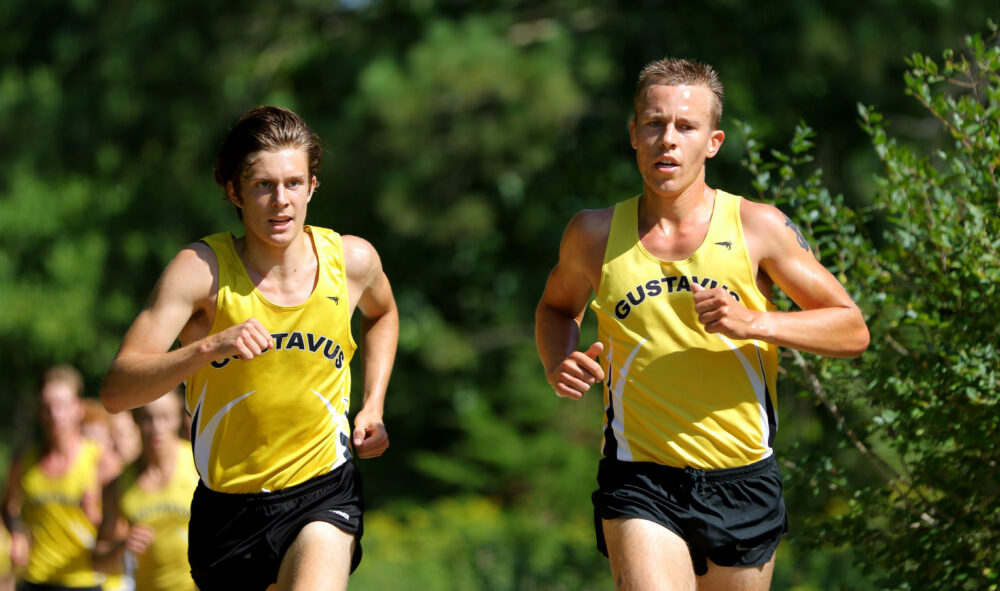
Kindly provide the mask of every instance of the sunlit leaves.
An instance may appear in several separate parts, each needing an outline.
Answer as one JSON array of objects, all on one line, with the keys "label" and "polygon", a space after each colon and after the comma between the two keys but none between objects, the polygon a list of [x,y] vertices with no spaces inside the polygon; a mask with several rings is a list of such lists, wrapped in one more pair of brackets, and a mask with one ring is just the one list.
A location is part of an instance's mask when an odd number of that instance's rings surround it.
[{"label": "sunlit leaves", "polygon": [[[760,157],[758,145],[751,143],[746,163],[762,196],[790,210],[812,233],[827,265],[844,270],[841,276],[864,310],[872,333],[872,345],[859,366],[819,359],[803,366],[799,378],[832,410],[841,427],[881,476],[881,482],[867,482],[864,473],[845,469],[829,456],[806,456],[795,472],[833,490],[853,491],[831,525],[822,525],[825,541],[866,549],[866,567],[886,589],[992,589],[997,581],[994,552],[1000,540],[1000,523],[995,500],[1000,492],[996,451],[1000,441],[999,388],[1000,371],[997,282],[1000,199],[995,171],[1000,158],[996,138],[1000,133],[1000,51],[994,27],[989,42],[971,36],[966,53],[946,52],[944,65],[917,53],[909,58],[905,81],[908,93],[921,103],[940,126],[945,141],[916,147],[892,137],[887,121],[873,108],[858,105],[863,124],[884,167],[870,211],[855,212],[821,190],[817,171],[799,184],[782,170],[796,164],[794,157],[772,151],[771,160]],[[810,136],[801,127],[793,140],[790,154]],[[870,383],[860,394],[848,395],[863,378]],[[808,373],[824,376],[821,381],[809,381]]]}]

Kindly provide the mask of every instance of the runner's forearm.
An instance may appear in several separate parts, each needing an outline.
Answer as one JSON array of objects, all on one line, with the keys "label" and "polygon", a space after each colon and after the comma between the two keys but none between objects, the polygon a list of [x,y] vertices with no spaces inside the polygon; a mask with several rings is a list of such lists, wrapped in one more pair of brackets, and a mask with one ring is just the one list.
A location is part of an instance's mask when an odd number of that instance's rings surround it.
[{"label": "runner's forearm", "polygon": [[857,308],[826,308],[822,309],[785,312],[768,312],[763,314],[757,328],[759,333],[755,338],[783,347],[825,356],[845,358],[861,356],[869,344],[869,333],[862,315]]},{"label": "runner's forearm", "polygon": [[363,408],[369,412],[374,412],[381,416],[383,412],[384,400],[393,365],[398,341],[399,325],[398,310],[393,306],[380,316],[370,319],[362,317],[361,326],[364,391]]},{"label": "runner's forearm", "polygon": [[150,402],[176,387],[184,381],[200,367],[213,360],[216,355],[202,340],[166,353],[151,354],[135,353],[116,356],[103,380],[100,391],[101,401],[110,412],[115,413],[141,406]]},{"label": "runner's forearm", "polygon": [[535,337],[537,350],[544,368],[547,375],[578,347],[580,339],[580,323],[582,315],[575,317],[569,316],[561,311],[543,302],[539,304],[536,310]]}]

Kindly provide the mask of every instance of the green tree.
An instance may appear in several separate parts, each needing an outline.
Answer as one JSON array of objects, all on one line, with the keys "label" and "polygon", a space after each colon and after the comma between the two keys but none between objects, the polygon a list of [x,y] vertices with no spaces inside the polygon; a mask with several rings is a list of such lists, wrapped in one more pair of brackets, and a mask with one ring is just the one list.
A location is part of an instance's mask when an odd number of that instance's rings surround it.
[{"label": "green tree", "polygon": [[[599,395],[572,406],[554,396],[543,381],[532,341],[532,311],[555,255],[562,226],[580,208],[602,206],[640,190],[626,133],[635,74],[645,62],[671,53],[714,63],[727,85],[727,116],[753,121],[765,138],[786,135],[799,118],[815,125],[815,161],[829,171],[832,190],[860,194],[878,163],[863,132],[847,125],[855,101],[880,104],[888,117],[916,121],[919,103],[910,108],[898,91],[902,47],[936,52],[996,11],[996,0],[919,0],[711,3],[680,15],[673,4],[651,1],[297,0],[280,4],[264,0],[149,0],[130,2],[61,1],[4,3],[0,15],[0,154],[6,170],[0,177],[0,383],[0,451],[23,441],[31,421],[34,379],[50,362],[70,362],[84,370],[92,394],[128,323],[138,311],[165,262],[185,243],[214,231],[240,227],[211,181],[211,159],[229,124],[250,106],[272,102],[299,110],[327,143],[320,190],[310,206],[310,222],[367,237],[380,250],[403,312],[403,335],[386,413],[394,447],[378,462],[362,462],[372,510],[371,558],[353,584],[361,586],[384,550],[399,558],[397,574],[422,565],[427,588],[447,589],[440,579],[457,572],[454,588],[487,588],[474,581],[493,580],[497,589],[606,587],[607,564],[593,548],[588,490],[593,485],[600,431]],[[802,441],[795,453],[836,459],[835,466],[874,486],[879,476],[832,432],[833,414],[816,412],[809,397],[782,396],[780,443]],[[826,472],[790,474],[793,533],[844,510],[844,489],[812,488]],[[830,582],[858,589],[825,550],[804,556],[804,534],[785,547],[778,568],[802,571],[790,584],[825,590]],[[712,185],[746,193],[732,139],[711,166]],[[810,219],[829,259],[854,275],[872,256],[853,257],[822,232],[831,208]],[[881,454],[887,446],[852,421],[871,420],[870,411],[836,400],[846,423]],[[821,364],[820,382],[857,370],[849,392],[864,394],[868,380],[859,369]],[[477,525],[465,538],[448,528],[427,528],[425,517],[444,523],[452,513]],[[903,141],[920,137],[920,122],[899,128]],[[427,546],[432,552],[395,552]]]},{"label": "green tree", "polygon": [[1000,540],[1000,480],[996,468],[1000,429],[998,378],[1000,251],[1000,50],[997,28],[992,23],[990,37],[969,36],[965,54],[946,51],[941,64],[917,52],[907,60],[906,88],[942,130],[933,140],[913,147],[893,137],[883,116],[872,107],[858,106],[864,128],[884,166],[872,205],[854,210],[823,187],[820,170],[799,181],[798,172],[810,159],[812,130],[801,125],[788,153],[774,151],[765,160],[761,146],[750,140],[746,164],[762,197],[777,203],[811,231],[822,259],[849,285],[867,315],[873,344],[859,362],[847,362],[791,353],[793,380],[836,418],[842,438],[834,448],[811,447],[794,449],[789,478],[793,496],[810,490],[825,510],[809,523],[809,537],[822,544],[854,547],[860,565],[882,589],[998,589],[1000,566],[995,550]]}]

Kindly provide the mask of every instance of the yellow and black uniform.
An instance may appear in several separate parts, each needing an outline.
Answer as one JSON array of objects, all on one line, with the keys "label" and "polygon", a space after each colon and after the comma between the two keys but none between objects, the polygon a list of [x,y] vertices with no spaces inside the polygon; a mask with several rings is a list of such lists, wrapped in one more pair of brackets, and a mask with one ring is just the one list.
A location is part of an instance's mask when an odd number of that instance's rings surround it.
[{"label": "yellow and black uniform", "polygon": [[747,465],[769,456],[777,422],[774,397],[777,372],[777,346],[753,340],[736,341],[719,334],[708,334],[697,320],[690,286],[694,281],[710,289],[721,285],[749,309],[762,311],[774,308],[759,290],[741,228],[740,198],[718,190],[708,232],[701,246],[685,261],[661,261],[646,251],[638,237],[638,196],[615,206],[599,290],[591,306],[598,314],[599,340],[604,343],[606,360],[604,455],[626,461],[642,461],[683,468],[716,469]]},{"label": "yellow and black uniform", "polygon": [[301,527],[311,521],[326,521],[355,536],[357,541],[353,567],[360,560],[361,516],[362,509],[360,477],[351,461],[349,412],[351,381],[349,365],[356,346],[350,330],[350,310],[342,239],[334,230],[305,226],[319,261],[316,287],[304,303],[296,306],[279,306],[267,300],[254,286],[235,248],[233,235],[224,232],[201,239],[212,249],[218,262],[217,304],[211,335],[254,317],[272,333],[274,348],[246,362],[235,357],[203,366],[186,382],[186,406],[192,417],[192,445],[200,482],[193,501],[189,553],[192,574],[200,589],[266,587],[276,574],[280,559]]},{"label": "yellow and black uniform", "polygon": [[350,331],[350,312],[341,236],[330,230],[306,226],[319,258],[319,280],[311,296],[299,306],[285,307],[270,303],[254,286],[236,250],[231,233],[214,234],[201,240],[212,248],[218,260],[219,286],[215,317],[210,335],[255,317],[272,333],[275,349],[247,362],[234,358],[203,366],[188,381],[185,400],[192,419],[192,439],[196,465],[202,481],[213,491],[232,493],[256,493],[283,489],[332,471],[350,458],[348,414],[351,382],[349,364],[356,347]]},{"label": "yellow and black uniform", "polygon": [[136,591],[195,591],[195,585],[189,572],[187,556],[191,498],[198,482],[191,451],[185,441],[177,444],[177,457],[170,480],[160,489],[147,491],[140,488],[137,481],[141,471],[140,463],[134,463],[127,467],[118,480],[119,508],[122,515],[131,524],[146,524],[154,530],[156,536],[145,552],[137,557],[133,574]]},{"label": "yellow and black uniform", "polygon": [[[594,496],[600,549],[604,547],[599,518],[638,516],[662,523],[689,541],[694,537],[681,522],[705,520],[696,515],[679,515],[672,512],[690,510],[689,500],[680,503],[687,508],[664,509],[665,515],[636,510],[631,503],[615,497],[637,471],[647,483],[638,487],[648,490],[667,480],[691,480],[700,484],[761,477],[767,480],[773,502],[780,502],[780,479],[772,458],[772,444],[777,427],[775,394],[778,351],[776,345],[754,340],[737,340],[705,331],[695,312],[691,284],[724,289],[750,310],[766,311],[775,309],[759,288],[739,217],[742,198],[717,190],[710,224],[702,244],[684,261],[663,261],[645,250],[638,236],[639,196],[619,203],[614,208],[598,293],[590,306],[597,312],[599,340],[604,344],[604,459],[598,476],[602,487]],[[755,524],[751,533],[735,532],[745,547],[746,537],[772,536],[775,526],[784,532],[784,509],[780,506],[780,526],[771,523],[762,529]],[[721,565],[741,563],[708,547],[703,552]],[[778,509],[768,506],[757,514],[766,519]],[[753,508],[741,507],[741,511],[755,513]],[[699,558],[692,548],[697,570]]]},{"label": "yellow and black uniform", "polygon": [[98,443],[83,439],[71,465],[62,475],[54,476],[45,473],[40,464],[41,449],[36,447],[29,450],[24,457],[24,470],[21,477],[23,500],[21,507],[21,519],[31,538],[29,561],[22,578],[30,584],[72,588],[99,588],[104,577],[91,568],[91,555],[96,539],[96,525],[90,521],[83,508],[84,494],[98,494],[98,465],[102,452]]}]

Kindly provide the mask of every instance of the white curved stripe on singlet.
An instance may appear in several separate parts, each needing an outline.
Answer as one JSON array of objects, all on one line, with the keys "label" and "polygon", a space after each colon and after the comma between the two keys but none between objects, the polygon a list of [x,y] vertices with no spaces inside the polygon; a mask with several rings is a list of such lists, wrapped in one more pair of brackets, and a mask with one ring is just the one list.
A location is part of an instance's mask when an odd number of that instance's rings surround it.
[{"label": "white curved stripe on singlet", "polygon": [[[766,387],[763,378],[763,367],[760,376],[751,363],[735,344],[723,335],[716,333],[737,357],[741,364],[750,382],[758,402],[760,416],[762,437],[761,446],[766,450],[761,459],[770,457],[773,452],[768,443],[770,436],[770,429],[767,414],[767,409],[765,397],[767,396]],[[760,360],[759,346],[756,340],[752,342]]]},{"label": "white curved stripe on singlet", "polygon": [[[323,402],[331,416],[331,420],[334,424],[335,436],[336,443],[339,451],[339,436],[343,431],[343,424],[340,420],[342,416],[337,412],[328,399],[319,392],[313,390],[309,390],[314,394]],[[331,471],[347,461],[342,453],[337,453],[337,460],[331,465],[330,470]]]},{"label": "white curved stripe on singlet", "polygon": [[70,522],[68,526],[70,533],[75,536],[78,540],[85,548],[92,549],[95,547],[96,539],[93,533],[89,531],[82,523],[76,522]]},{"label": "white curved stripe on singlet", "polygon": [[[237,404],[257,390],[253,390],[242,395],[228,403],[215,414],[202,430],[197,429],[200,425],[194,425],[195,439],[194,452],[196,467],[204,483],[211,489],[208,479],[209,474],[208,469],[213,440],[222,418]],[[203,404],[207,386],[206,382],[200,395],[194,411],[199,417],[200,424],[203,417],[199,412]]]},{"label": "white curved stripe on singlet", "polygon": [[[649,339],[648,335],[638,343],[628,356],[611,391],[611,400],[614,410],[614,417],[612,421],[612,428],[618,444],[617,459],[624,461],[632,461],[633,457],[625,433],[624,418],[623,395],[627,376],[630,370],[631,365],[643,344]],[[610,363],[612,346],[609,342],[608,368],[610,373],[612,364]]]}]

